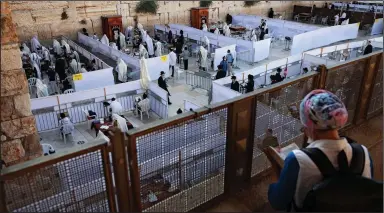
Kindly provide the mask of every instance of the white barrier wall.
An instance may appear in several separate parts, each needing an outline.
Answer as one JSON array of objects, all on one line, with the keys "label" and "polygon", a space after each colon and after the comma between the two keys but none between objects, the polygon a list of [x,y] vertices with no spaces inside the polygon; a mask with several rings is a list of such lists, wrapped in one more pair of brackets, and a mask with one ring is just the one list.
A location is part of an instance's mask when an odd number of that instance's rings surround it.
[{"label": "white barrier wall", "polygon": [[84,73],[80,73],[73,76],[73,82],[74,88],[76,92],[86,90],[114,85],[115,84],[114,82],[113,69],[111,66],[110,68]]},{"label": "white barrier wall", "polygon": [[158,84],[153,82],[150,82],[148,89],[149,89],[150,107],[152,111],[162,118],[168,118],[168,92],[158,86]]},{"label": "white barrier wall", "polygon": [[[148,72],[150,76],[151,81],[156,80],[160,77],[160,72],[163,71],[165,72],[165,77],[167,78],[171,75],[171,71],[169,67],[169,59],[168,55],[165,55],[163,56],[151,58],[146,59]],[[175,71],[176,73],[176,69],[175,67]]]},{"label": "white barrier wall", "polygon": [[235,91],[225,86],[217,84],[218,83],[213,82],[212,85],[212,99],[211,104],[212,104],[224,101],[241,95],[241,93]]},{"label": "white barrier wall", "polygon": [[202,107],[203,106],[200,106],[188,100],[184,100],[184,111],[190,111],[190,109],[195,110],[196,110]]},{"label": "white barrier wall", "polygon": [[383,34],[383,18],[379,18],[381,19],[375,19],[375,21],[372,27],[371,35]]},{"label": "white barrier wall", "polygon": [[341,25],[323,28],[312,31],[294,36],[291,48],[291,55],[300,54],[308,50],[328,45],[337,42],[345,40],[353,39],[357,38],[359,26],[359,23],[354,23],[356,24]]},{"label": "white barrier wall", "polygon": [[220,63],[222,61],[222,57],[227,55],[227,50],[230,50],[232,54],[233,53],[234,53],[236,49],[236,45],[229,45],[231,46],[227,46],[220,48],[215,49],[214,66],[214,70],[218,70],[217,67]]}]

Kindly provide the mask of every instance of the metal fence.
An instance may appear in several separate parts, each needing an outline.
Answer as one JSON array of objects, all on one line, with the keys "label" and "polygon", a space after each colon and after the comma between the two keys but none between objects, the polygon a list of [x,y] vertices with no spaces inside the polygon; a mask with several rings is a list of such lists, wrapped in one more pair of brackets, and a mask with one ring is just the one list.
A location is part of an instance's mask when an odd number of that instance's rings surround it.
[{"label": "metal fence", "polygon": [[[148,212],[193,211],[209,203],[213,203],[230,194],[236,192],[242,187],[250,187],[250,180],[264,174],[270,165],[265,155],[257,148],[264,137],[265,130],[270,128],[283,146],[293,142],[302,145],[304,141],[298,110],[300,101],[311,89],[324,88],[331,90],[345,102],[351,118],[349,122],[353,126],[360,119],[367,119],[371,113],[382,111],[382,106],[377,104],[378,92],[382,79],[377,77],[382,75],[382,66],[376,65],[383,53],[373,53],[357,60],[328,68],[320,66],[317,72],[308,73],[294,79],[288,79],[284,81],[225,102],[212,105],[166,119],[156,121],[148,125],[130,130],[126,136],[119,131],[112,133],[110,149],[105,143],[86,144],[79,150],[71,150],[51,156],[37,159],[12,166],[1,171],[0,210],[17,212],[36,211],[95,211]],[[112,155],[112,161],[108,156],[108,150]],[[365,99],[372,96],[373,100]]]},{"label": "metal fence", "polygon": [[150,90],[148,90],[148,94],[150,101],[150,109],[161,118],[164,119],[168,118],[168,100],[165,100],[160,97],[155,93]]}]

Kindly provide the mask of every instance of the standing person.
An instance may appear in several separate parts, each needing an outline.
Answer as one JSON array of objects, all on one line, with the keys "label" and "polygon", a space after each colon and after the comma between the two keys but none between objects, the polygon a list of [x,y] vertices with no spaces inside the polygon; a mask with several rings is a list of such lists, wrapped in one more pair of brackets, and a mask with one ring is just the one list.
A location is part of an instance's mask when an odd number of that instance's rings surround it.
[{"label": "standing person", "polygon": [[169,26],[168,29],[169,30],[168,33],[168,43],[171,44],[172,42],[173,37],[171,28]]},{"label": "standing person", "polygon": [[328,8],[328,3],[326,2],[325,1],[324,8]]},{"label": "standing person", "polygon": [[169,91],[168,90],[165,78],[165,72],[163,71],[160,72],[160,77],[158,79],[158,86],[168,92],[168,105],[169,105],[173,104],[170,102],[169,96],[171,96]]},{"label": "standing person", "polygon": [[[352,185],[348,187],[348,192],[338,191],[343,184],[343,179],[353,181],[348,174],[348,169],[352,169],[357,170],[355,178],[361,176],[367,178],[365,181],[369,181],[373,176],[373,164],[368,151],[366,147],[353,143],[349,143],[346,138],[340,137],[338,130],[342,128],[348,121],[348,112],[345,106],[337,96],[326,90],[313,90],[301,101],[300,108],[300,118],[301,122],[304,127],[304,132],[310,142],[306,149],[291,151],[285,159],[284,164],[280,174],[280,169],[273,163],[273,167],[279,176],[278,182],[270,185],[268,192],[268,199],[272,207],[276,210],[291,210],[292,206],[295,210],[299,211],[309,203],[305,201],[309,194],[316,195],[316,185],[321,184],[320,188],[328,192],[332,190],[339,195],[335,197],[329,196],[325,196],[321,198],[322,204],[329,203],[340,204],[335,206],[331,205],[321,205],[324,212],[339,211],[343,211],[348,212],[352,209],[358,208],[370,211],[367,207],[374,205],[379,206],[382,210],[382,183],[381,186],[381,199],[375,203],[375,196],[362,197],[362,194],[369,194],[360,188],[360,193],[353,189],[358,185]],[[345,172],[336,185],[334,184],[332,188],[325,181],[330,181],[334,183],[333,176]],[[353,202],[365,200],[369,202],[368,206],[357,206]],[[343,199],[343,205],[336,201],[332,201],[329,199]]]},{"label": "standing person", "polygon": [[248,81],[246,85],[246,93],[248,93],[254,91],[254,76],[250,74],[248,76]]},{"label": "standing person", "polygon": [[339,21],[340,17],[339,19],[339,14],[336,14],[334,18],[335,20],[335,21],[334,25],[336,25],[334,26],[339,25]]},{"label": "standing person", "polygon": [[123,83],[127,81],[127,66],[125,62],[120,58],[119,58],[117,62],[117,67],[116,65],[115,69],[118,75],[117,78],[118,76],[117,80],[118,78],[119,83]]},{"label": "standing person", "polygon": [[122,111],[123,113],[123,108],[121,104],[120,102],[119,104],[118,100],[117,102],[115,98],[112,98],[109,106],[110,107],[109,111],[113,114],[116,114],[121,115]]},{"label": "standing person", "polygon": [[372,53],[373,49],[372,44],[371,46],[371,41],[368,41],[368,45],[365,47],[363,55],[366,55]]},{"label": "standing person", "polygon": [[171,77],[174,77],[175,65],[176,65],[177,57],[174,49],[173,48],[169,54],[169,65],[170,67],[168,68],[172,69],[172,73]]},{"label": "standing person", "polygon": [[47,71],[49,82],[48,86],[49,94],[51,95],[60,93],[59,92],[59,90],[57,84],[57,76],[56,72],[52,69],[48,69],[48,73]]},{"label": "standing person", "polygon": [[[226,59],[225,55],[224,57],[223,55],[222,60],[220,63],[221,66],[223,71],[227,74],[228,66]],[[230,75],[229,73],[228,76]]]},{"label": "standing person", "polygon": [[236,81],[236,76],[232,76],[231,79],[232,83],[231,81],[231,88],[230,86],[231,89],[236,91],[239,92],[239,88],[240,88],[238,81]]},{"label": "standing person", "polygon": [[274,17],[274,13],[273,8],[270,8],[269,12],[268,13],[268,18],[273,18]]},{"label": "standing person", "polygon": [[55,67],[55,71],[59,76],[61,82],[64,81],[64,80],[67,76],[65,70],[66,66],[65,68],[65,62],[64,58],[59,58],[56,60]]},{"label": "standing person", "polygon": [[188,70],[188,58],[190,53],[189,52],[187,47],[185,47],[183,51],[181,57],[182,55],[184,66],[184,70]]},{"label": "standing person", "polygon": [[180,61],[180,56],[183,50],[183,45],[179,39],[177,39],[176,46],[177,62],[179,65]]},{"label": "standing person", "polygon": [[200,46],[200,49],[198,55],[199,66],[199,70],[208,71],[206,70],[207,66],[207,54],[208,54],[206,49],[202,46]]},{"label": "standing person", "polygon": [[232,71],[233,61],[234,63],[234,58],[230,51],[231,50],[227,50],[226,60],[228,64],[228,76],[230,75],[234,75],[234,72]]},{"label": "standing person", "polygon": [[155,44],[156,49],[155,52],[155,56],[158,57],[162,55],[162,45],[160,41],[157,41]]},{"label": "standing person", "polygon": [[346,20],[347,15],[346,12],[343,12],[340,18],[340,20],[341,24],[344,20]]},{"label": "standing person", "polygon": [[180,36],[178,40],[180,41],[183,46],[184,44],[184,39],[183,30],[180,30]]}]

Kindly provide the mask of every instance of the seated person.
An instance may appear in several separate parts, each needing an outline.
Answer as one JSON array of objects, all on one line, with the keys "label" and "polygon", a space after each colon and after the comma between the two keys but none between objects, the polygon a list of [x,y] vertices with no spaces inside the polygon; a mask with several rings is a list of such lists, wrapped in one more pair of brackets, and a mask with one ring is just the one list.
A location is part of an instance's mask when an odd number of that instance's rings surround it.
[{"label": "seated person", "polygon": [[238,81],[236,81],[236,76],[232,76],[231,79],[232,80],[231,85],[231,89],[236,91],[239,92],[239,86],[240,88]]},{"label": "seated person", "polygon": [[215,78],[216,80],[219,79],[227,77],[226,76],[226,72],[222,69],[222,65],[218,65],[217,68],[218,66],[218,71]]},{"label": "seated person", "polygon": [[123,108],[121,104],[120,102],[119,104],[118,100],[117,102],[115,98],[112,98],[110,103],[109,104],[110,109],[108,110],[113,114],[118,114],[118,115],[122,113],[123,112]]},{"label": "seated person", "polygon": [[306,74],[308,72],[308,68],[306,67],[304,68],[303,69],[303,74]]},{"label": "seated person", "polygon": [[246,89],[246,93],[248,93],[254,91],[254,76],[250,74],[248,76],[248,81],[245,87]]},{"label": "seated person", "polygon": [[274,84],[280,82],[284,80],[284,77],[281,76],[281,71],[282,71],[280,67],[278,68],[277,68],[276,72],[278,72],[274,75],[270,75],[271,83],[272,84]]},{"label": "seated person", "polygon": [[59,122],[60,130],[62,135],[66,135],[72,133],[74,130],[74,126],[72,122],[70,120],[66,115],[65,113],[60,113],[60,118],[61,118]]},{"label": "seated person", "polygon": [[148,100],[147,95],[148,94],[144,93],[142,98],[144,98],[138,102],[137,107],[138,111],[141,111],[143,109],[148,109],[149,107],[149,98]]}]

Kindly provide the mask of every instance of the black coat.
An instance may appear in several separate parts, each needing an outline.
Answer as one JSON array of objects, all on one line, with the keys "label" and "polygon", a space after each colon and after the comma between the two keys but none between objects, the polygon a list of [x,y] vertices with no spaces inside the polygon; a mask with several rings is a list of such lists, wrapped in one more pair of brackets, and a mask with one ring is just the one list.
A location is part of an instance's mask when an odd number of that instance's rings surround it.
[{"label": "black coat", "polygon": [[372,53],[373,49],[372,45],[370,43],[365,49],[364,51],[364,55]]},{"label": "black coat", "polygon": [[248,93],[254,91],[254,81],[249,81],[249,79],[246,85],[246,93]]},{"label": "black coat", "polygon": [[274,74],[276,75],[270,75],[270,77],[272,84],[280,82],[284,80],[284,76],[283,78],[279,73]]},{"label": "black coat", "polygon": [[239,84],[236,80],[234,83],[231,83],[231,89],[236,91],[239,92]]},{"label": "black coat", "polygon": [[158,79],[158,86],[163,89],[167,91],[169,94],[169,90],[168,92],[166,81],[160,76]]},{"label": "black coat", "polygon": [[219,70],[216,75],[215,79],[220,79],[226,77],[226,72],[222,70]]}]

